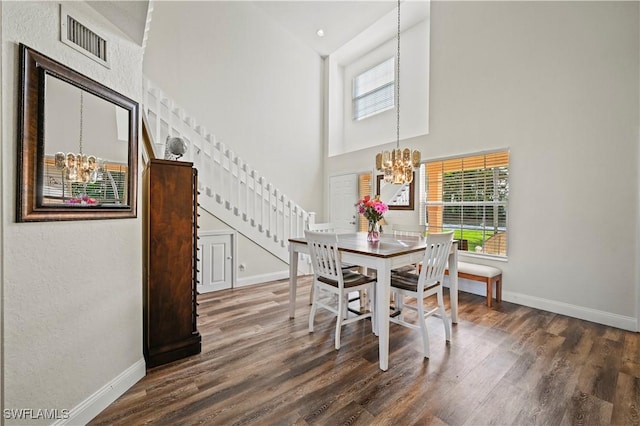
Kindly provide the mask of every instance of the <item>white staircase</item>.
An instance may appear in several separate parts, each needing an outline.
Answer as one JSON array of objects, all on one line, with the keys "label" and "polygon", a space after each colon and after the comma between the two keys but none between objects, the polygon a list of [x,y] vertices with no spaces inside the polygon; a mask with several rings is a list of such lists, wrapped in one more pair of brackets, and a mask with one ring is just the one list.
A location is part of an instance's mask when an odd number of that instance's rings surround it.
[{"label": "white staircase", "polygon": [[156,158],[164,158],[166,136],[178,136],[184,139],[188,147],[186,154],[179,160],[193,162],[198,171],[198,180],[200,193],[198,201],[201,207],[240,233],[285,262],[289,264],[288,238],[302,235],[309,221],[314,221],[314,214],[307,212],[285,195],[222,143],[216,141],[215,136],[177,105],[160,89],[145,78],[142,111],[146,116],[152,138],[153,148]]},{"label": "white staircase", "polygon": [[391,205],[408,205],[410,201],[410,196],[409,185],[408,183],[404,183],[400,185],[393,185],[397,188],[393,194],[390,198],[388,204]]}]

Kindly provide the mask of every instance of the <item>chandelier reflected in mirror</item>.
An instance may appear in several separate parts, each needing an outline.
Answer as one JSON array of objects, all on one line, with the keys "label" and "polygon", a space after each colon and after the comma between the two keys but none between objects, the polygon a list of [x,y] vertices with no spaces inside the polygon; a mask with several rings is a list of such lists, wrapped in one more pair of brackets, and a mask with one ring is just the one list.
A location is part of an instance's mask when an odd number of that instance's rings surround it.
[{"label": "chandelier reflected in mirror", "polygon": [[413,172],[414,168],[419,166],[421,156],[419,151],[406,148],[402,150],[399,145],[400,137],[400,37],[401,31],[400,8],[400,0],[398,0],[397,56],[396,62],[396,149],[389,151],[383,151],[376,155],[376,166],[377,170],[383,173],[384,181],[388,183],[398,184],[409,183],[413,182]]},{"label": "chandelier reflected in mirror", "polygon": [[78,153],[71,153],[57,152],[55,155],[55,165],[57,169],[63,170],[63,176],[68,182],[85,183],[94,183],[100,180],[102,171],[104,167],[104,161],[92,155],[85,155],[83,152],[83,129],[84,101],[83,92],[81,89],[80,94],[80,119],[79,142],[79,148]]}]

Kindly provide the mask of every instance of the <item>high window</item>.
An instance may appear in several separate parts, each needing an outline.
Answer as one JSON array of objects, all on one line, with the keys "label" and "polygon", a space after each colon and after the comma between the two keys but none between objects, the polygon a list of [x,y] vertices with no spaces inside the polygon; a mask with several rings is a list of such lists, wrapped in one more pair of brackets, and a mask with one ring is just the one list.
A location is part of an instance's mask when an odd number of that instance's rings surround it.
[{"label": "high window", "polygon": [[353,80],[353,91],[352,95],[353,111],[353,120],[360,120],[393,108],[395,105],[395,77],[394,56],[357,76]]},{"label": "high window", "polygon": [[506,257],[507,253],[507,204],[509,189],[509,153],[504,151],[426,162],[425,167],[425,189],[426,199],[423,204],[430,233],[455,230],[455,238],[459,240],[461,248],[475,253]]}]

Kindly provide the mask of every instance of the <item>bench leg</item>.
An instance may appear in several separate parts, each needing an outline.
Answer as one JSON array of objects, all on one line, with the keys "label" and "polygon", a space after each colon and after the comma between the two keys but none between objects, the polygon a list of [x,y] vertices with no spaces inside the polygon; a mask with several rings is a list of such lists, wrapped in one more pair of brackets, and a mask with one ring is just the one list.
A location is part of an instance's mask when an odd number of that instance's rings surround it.
[{"label": "bench leg", "polygon": [[493,294],[492,287],[492,281],[489,277],[486,280],[486,291],[487,305],[490,309],[492,306],[492,298]]},{"label": "bench leg", "polygon": [[492,308],[493,290],[493,282],[495,282],[496,288],[496,300],[499,304],[502,300],[501,293],[502,295],[502,284],[501,275],[492,279],[488,278],[486,279],[487,293],[487,306]]}]

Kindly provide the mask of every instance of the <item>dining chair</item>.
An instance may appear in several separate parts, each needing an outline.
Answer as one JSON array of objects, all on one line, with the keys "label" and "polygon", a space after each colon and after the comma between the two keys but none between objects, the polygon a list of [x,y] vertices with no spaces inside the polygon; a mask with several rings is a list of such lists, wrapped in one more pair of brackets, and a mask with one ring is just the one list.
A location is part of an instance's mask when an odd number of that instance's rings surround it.
[{"label": "dining chair", "polygon": [[[332,233],[336,233],[336,229],[334,224],[330,222],[323,223],[308,223],[307,226],[308,230],[316,232]],[[343,270],[359,269],[359,266],[357,265],[342,263],[341,266]],[[354,301],[360,299],[364,301],[365,295],[359,292],[357,297],[352,297],[350,301]],[[313,287],[312,287],[309,300],[309,304],[312,304],[313,296]]]},{"label": "dining chair", "polygon": [[419,236],[424,237],[427,229],[426,225],[412,224],[392,224],[391,227],[394,236],[410,235],[415,236]]},{"label": "dining chair", "polygon": [[[309,231],[317,232],[330,233],[336,233],[336,229],[333,223],[328,222],[326,223],[308,223],[307,227]],[[342,263],[342,269],[351,269],[358,268],[358,266],[349,264]]]},{"label": "dining chair", "polygon": [[[340,335],[342,326],[366,318],[371,318],[372,324],[372,332],[375,319],[374,312],[372,308],[375,304],[375,288],[376,278],[341,268],[341,254],[338,249],[338,235],[333,233],[305,231],[305,237],[309,250],[314,275],[313,284],[313,297],[311,310],[309,316],[309,332],[314,332],[314,322],[316,311],[320,307],[336,314],[335,347],[337,351],[340,347]],[[366,290],[368,294],[373,295],[370,299],[369,308],[356,313],[348,309],[349,299],[349,292]],[[337,298],[337,304],[328,303],[322,297],[323,291],[335,296],[331,299]],[[349,317],[350,312],[354,316]]]},{"label": "dining chair", "polygon": [[335,233],[336,229],[334,224],[330,222],[326,222],[324,223],[308,223],[307,227],[310,231],[319,232]]},{"label": "dining chair", "polygon": [[[419,274],[408,272],[395,273],[391,275],[391,290],[397,294],[396,305],[398,314],[389,318],[391,322],[414,329],[419,329],[422,335],[423,347],[423,356],[428,359],[430,352],[426,318],[438,312],[444,324],[446,340],[448,343],[451,338],[451,326],[444,307],[443,290],[443,281],[448,258],[453,240],[453,231],[442,233],[431,233],[427,236],[425,252]],[[424,299],[435,294],[437,298],[437,307],[425,311]],[[405,310],[411,310],[417,313],[416,323],[410,322],[405,316]],[[404,297],[416,298],[416,306],[404,304]]]},{"label": "dining chair", "polygon": [[[411,224],[392,224],[391,227],[394,236],[398,237],[405,236],[414,236],[425,237],[427,229],[427,225]],[[414,264],[401,267],[393,270],[392,273],[401,272],[410,272],[417,273],[418,269],[418,265]]]}]

